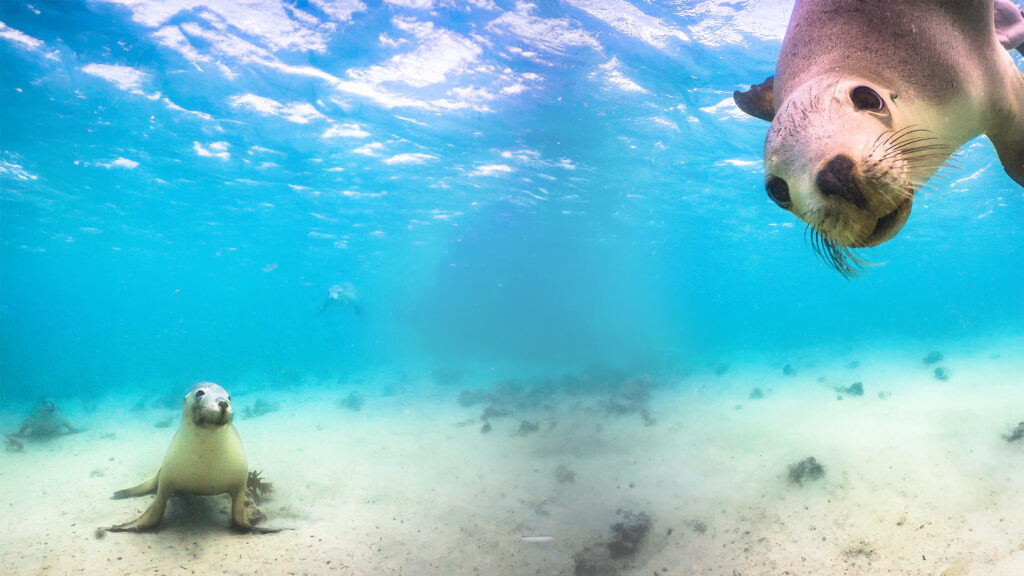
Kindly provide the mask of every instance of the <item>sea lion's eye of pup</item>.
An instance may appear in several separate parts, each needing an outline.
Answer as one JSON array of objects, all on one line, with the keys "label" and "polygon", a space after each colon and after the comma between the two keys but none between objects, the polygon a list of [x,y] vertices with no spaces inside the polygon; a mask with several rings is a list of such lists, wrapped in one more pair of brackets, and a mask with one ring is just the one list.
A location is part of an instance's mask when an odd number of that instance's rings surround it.
[{"label": "sea lion's eye of pup", "polygon": [[853,89],[850,94],[851,99],[854,105],[857,110],[865,110],[875,112],[881,112],[885,110],[886,106],[884,101],[880,95],[871,88],[864,86],[858,86]]},{"label": "sea lion's eye of pup", "polygon": [[790,208],[792,204],[788,185],[785,180],[776,176],[770,176],[766,183],[766,190],[769,196],[776,204],[785,209]]},{"label": "sea lion's eye of pup", "polygon": [[205,391],[201,390],[197,390],[194,397],[199,398],[205,395]]}]

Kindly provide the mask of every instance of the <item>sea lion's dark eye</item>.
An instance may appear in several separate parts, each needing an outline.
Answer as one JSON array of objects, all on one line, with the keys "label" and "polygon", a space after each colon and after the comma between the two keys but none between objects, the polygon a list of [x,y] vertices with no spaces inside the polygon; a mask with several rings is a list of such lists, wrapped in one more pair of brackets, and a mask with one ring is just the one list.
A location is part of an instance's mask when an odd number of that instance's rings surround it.
[{"label": "sea lion's dark eye", "polygon": [[879,112],[885,110],[886,104],[879,94],[870,88],[865,86],[858,86],[851,91],[850,96],[855,108],[859,110],[865,110]]},{"label": "sea lion's dark eye", "polygon": [[201,397],[205,395],[205,392],[202,390],[198,390],[197,392],[196,390],[195,397],[197,398]]},{"label": "sea lion's dark eye", "polygon": [[770,176],[766,183],[766,190],[769,196],[776,204],[785,209],[791,208],[791,199],[788,185],[784,179],[774,176]]}]

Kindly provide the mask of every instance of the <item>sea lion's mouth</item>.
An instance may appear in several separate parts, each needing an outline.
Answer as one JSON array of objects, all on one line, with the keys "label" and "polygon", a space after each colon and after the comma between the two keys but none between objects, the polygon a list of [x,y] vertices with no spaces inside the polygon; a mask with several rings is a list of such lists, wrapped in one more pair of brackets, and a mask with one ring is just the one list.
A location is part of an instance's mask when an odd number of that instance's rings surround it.
[{"label": "sea lion's mouth", "polygon": [[233,414],[230,405],[221,404],[213,406],[203,406],[197,405],[193,412],[193,422],[199,426],[207,426],[216,427],[223,426],[229,423],[232,419]]},{"label": "sea lion's mouth", "polygon": [[863,247],[871,247],[876,246],[892,238],[903,226],[909,216],[910,210],[912,206],[913,196],[911,195],[905,199],[890,212],[884,216],[878,218],[873,231],[862,244]]}]

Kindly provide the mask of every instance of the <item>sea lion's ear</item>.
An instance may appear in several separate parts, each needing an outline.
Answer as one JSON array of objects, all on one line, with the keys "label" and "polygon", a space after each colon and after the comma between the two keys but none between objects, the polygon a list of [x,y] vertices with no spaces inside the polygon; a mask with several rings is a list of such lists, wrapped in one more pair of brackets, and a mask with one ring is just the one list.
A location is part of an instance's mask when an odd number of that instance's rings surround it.
[{"label": "sea lion's ear", "polygon": [[754,117],[769,121],[773,120],[775,113],[775,108],[773,92],[774,76],[770,76],[765,81],[760,84],[752,85],[750,89],[744,92],[736,91],[733,94],[734,101],[739,109],[748,114]]}]

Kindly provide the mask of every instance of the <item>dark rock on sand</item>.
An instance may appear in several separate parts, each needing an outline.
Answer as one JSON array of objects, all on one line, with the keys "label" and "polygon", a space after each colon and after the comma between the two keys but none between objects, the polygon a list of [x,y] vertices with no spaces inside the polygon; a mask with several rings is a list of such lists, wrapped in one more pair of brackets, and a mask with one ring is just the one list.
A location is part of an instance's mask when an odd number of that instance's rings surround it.
[{"label": "dark rock on sand", "polygon": [[941,366],[934,369],[934,377],[938,380],[943,381],[947,381],[951,374],[950,370],[945,367]]},{"label": "dark rock on sand", "polygon": [[790,364],[786,364],[783,369],[783,374],[787,376],[794,376],[797,374],[797,370]]},{"label": "dark rock on sand", "polygon": [[754,388],[749,395],[750,400],[751,399],[760,399],[764,398],[764,394],[761,390],[760,388]]}]

